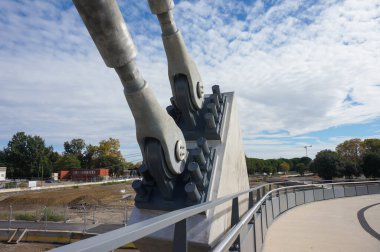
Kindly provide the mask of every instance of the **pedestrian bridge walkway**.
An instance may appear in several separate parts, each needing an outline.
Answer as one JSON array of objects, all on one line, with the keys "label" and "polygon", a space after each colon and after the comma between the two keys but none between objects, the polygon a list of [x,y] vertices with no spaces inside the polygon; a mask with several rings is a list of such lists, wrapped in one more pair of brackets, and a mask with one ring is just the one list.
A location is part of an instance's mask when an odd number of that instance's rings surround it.
[{"label": "pedestrian bridge walkway", "polygon": [[[163,231],[170,241],[163,251],[182,251],[199,251],[199,246],[192,241],[193,226],[186,224],[194,218],[198,218],[199,214],[223,205],[230,204],[230,211],[226,213],[231,215],[231,228],[210,247],[201,248],[202,251],[238,251],[242,252],[279,251],[360,251],[365,252],[380,251],[380,181],[367,181],[324,183],[309,183],[289,185],[290,181],[266,184],[235,194],[219,198],[211,201],[170,212],[90,238],[55,249],[54,252],[79,251],[83,252],[110,251],[129,243]],[[248,211],[243,204],[239,204],[239,199],[247,199]]]},{"label": "pedestrian bridge walkway", "polygon": [[314,202],[287,211],[276,219],[268,230],[266,235],[263,252],[312,251],[343,251],[348,252],[352,251],[375,252],[380,252],[380,195],[366,195],[366,196],[343,198],[332,200]]}]

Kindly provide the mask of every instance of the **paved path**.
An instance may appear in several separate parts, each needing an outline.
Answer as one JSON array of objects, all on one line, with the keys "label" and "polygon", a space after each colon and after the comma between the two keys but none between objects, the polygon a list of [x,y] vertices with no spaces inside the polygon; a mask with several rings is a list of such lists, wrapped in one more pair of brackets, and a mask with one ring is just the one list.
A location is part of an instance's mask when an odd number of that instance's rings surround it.
[{"label": "paved path", "polygon": [[365,252],[380,252],[380,195],[369,195],[349,198],[345,198],[316,202],[297,207],[288,211],[278,218],[270,227],[267,233],[263,252],[290,252],[321,251],[326,252],[333,251],[352,252],[356,251]]}]

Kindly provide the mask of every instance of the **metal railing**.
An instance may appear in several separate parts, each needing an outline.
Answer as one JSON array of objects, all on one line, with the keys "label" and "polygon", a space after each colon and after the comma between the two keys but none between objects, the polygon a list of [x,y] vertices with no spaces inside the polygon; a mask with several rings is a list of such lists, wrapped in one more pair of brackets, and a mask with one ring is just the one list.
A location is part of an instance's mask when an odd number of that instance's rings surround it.
[{"label": "metal railing", "polygon": [[[267,229],[276,217],[287,210],[296,206],[315,201],[336,198],[364,195],[380,193],[380,181],[362,181],[360,182],[347,182],[320,184],[314,184],[287,186],[286,182],[281,182],[262,185],[249,190],[197,205],[174,211],[128,226],[71,244],[51,250],[56,252],[63,251],[111,251],[128,243],[133,242],[165,228],[174,225],[173,247],[173,251],[187,251],[188,246],[187,233],[187,219],[195,215],[206,211],[224,203],[232,201],[231,218],[231,227],[211,251],[226,251],[230,249],[234,251],[239,251],[241,243],[240,238],[243,227],[249,224],[253,224],[254,246],[253,251],[261,251]],[[240,218],[238,198],[248,195],[248,210]]]}]

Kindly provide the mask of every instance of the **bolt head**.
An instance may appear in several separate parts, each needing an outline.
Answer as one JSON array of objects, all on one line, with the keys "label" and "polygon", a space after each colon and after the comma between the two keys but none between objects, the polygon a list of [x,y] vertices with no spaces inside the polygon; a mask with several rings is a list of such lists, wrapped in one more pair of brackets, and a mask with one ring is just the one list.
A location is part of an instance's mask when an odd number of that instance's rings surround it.
[{"label": "bolt head", "polygon": [[178,140],[175,147],[175,151],[176,159],[179,161],[181,161],[185,159],[186,153],[186,148],[185,144],[182,140]]},{"label": "bolt head", "polygon": [[204,93],[203,87],[202,83],[198,82],[197,83],[197,94],[198,98],[202,98]]}]

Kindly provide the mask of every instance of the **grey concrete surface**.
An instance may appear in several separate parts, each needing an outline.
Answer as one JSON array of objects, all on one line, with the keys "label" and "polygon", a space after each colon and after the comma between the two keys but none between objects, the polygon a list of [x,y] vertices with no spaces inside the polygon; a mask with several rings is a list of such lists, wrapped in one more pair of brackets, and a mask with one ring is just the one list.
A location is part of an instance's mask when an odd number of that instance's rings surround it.
[{"label": "grey concrete surface", "polygon": [[341,251],[348,252],[355,251],[376,252],[380,251],[380,241],[376,235],[380,235],[380,203],[380,195],[370,195],[348,198],[343,198],[312,203],[289,210],[277,219],[270,227],[267,234],[263,250],[264,252],[311,251]]}]

